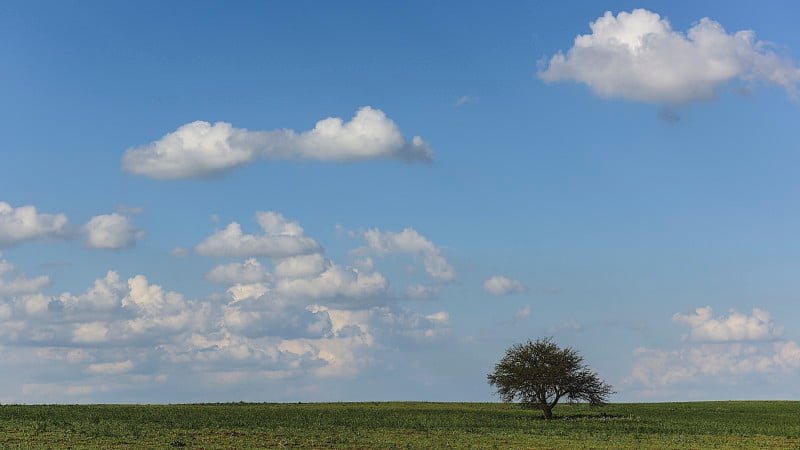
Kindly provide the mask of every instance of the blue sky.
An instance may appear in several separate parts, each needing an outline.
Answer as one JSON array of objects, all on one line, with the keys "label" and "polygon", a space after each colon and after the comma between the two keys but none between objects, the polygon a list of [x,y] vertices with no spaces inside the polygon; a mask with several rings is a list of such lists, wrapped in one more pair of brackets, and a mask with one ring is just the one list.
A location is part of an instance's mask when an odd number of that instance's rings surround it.
[{"label": "blue sky", "polygon": [[742,2],[585,2],[564,5],[535,2],[437,4],[354,2],[136,2],[4,2],[0,9],[0,365],[0,403],[398,400],[489,401],[495,399],[485,377],[510,344],[545,336],[573,347],[618,391],[615,401],[800,398],[799,240],[797,134],[800,38],[795,30],[800,9],[791,2],[770,2],[768,7]]}]

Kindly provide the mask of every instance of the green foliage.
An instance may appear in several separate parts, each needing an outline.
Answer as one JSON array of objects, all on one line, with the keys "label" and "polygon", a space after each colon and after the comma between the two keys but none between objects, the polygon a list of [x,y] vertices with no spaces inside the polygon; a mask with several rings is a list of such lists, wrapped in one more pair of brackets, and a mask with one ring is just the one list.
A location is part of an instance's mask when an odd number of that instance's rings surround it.
[{"label": "green foliage", "polygon": [[600,406],[606,403],[610,395],[614,392],[612,387],[601,380],[597,374],[583,364],[583,358],[578,352],[568,347],[562,349],[549,338],[544,338],[522,344],[515,344],[509,348],[500,362],[496,364],[494,372],[487,376],[490,385],[495,386],[498,393],[504,402],[509,403],[518,400],[525,406],[543,410],[547,419],[552,418],[552,408],[563,398],[573,402],[584,401],[593,406]]},{"label": "green foliage", "polygon": [[475,449],[511,448],[605,448],[624,449],[647,448],[800,448],[800,402],[711,402],[703,403],[611,404],[600,412],[585,404],[561,405],[558,418],[546,422],[538,412],[505,404],[489,403],[381,403],[145,405],[0,405],[0,449],[57,448],[91,449],[164,448],[320,448],[396,449],[401,448],[452,448]]}]

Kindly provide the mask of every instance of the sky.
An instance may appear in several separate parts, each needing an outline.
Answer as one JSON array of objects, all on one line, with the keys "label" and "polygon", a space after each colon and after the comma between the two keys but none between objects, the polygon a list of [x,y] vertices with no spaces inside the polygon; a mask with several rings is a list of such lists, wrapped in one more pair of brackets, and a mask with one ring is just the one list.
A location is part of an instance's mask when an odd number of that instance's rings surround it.
[{"label": "sky", "polygon": [[0,4],[0,361],[0,403],[162,403],[248,401],[499,401],[485,379],[510,345],[547,336],[582,353],[586,363],[617,390],[611,401],[632,402],[747,399],[800,399],[800,189],[797,123],[800,114],[800,8],[793,2],[641,2],[596,2],[369,2],[151,2],[5,1]]}]

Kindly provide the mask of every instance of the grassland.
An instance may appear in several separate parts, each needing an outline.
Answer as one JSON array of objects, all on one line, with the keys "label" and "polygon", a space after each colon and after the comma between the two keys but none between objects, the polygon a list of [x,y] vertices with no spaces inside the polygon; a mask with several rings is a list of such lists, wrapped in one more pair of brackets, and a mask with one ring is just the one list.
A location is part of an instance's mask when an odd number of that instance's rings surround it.
[{"label": "grassland", "polygon": [[373,449],[462,448],[467,449],[527,448],[560,449],[593,448],[800,448],[800,402],[714,402],[639,404],[613,404],[601,409],[591,409],[582,405],[558,405],[554,421],[544,421],[539,411],[522,409],[515,405],[480,403],[371,403],[281,404],[102,405],[0,405],[0,448],[293,448],[316,449],[339,448]]}]

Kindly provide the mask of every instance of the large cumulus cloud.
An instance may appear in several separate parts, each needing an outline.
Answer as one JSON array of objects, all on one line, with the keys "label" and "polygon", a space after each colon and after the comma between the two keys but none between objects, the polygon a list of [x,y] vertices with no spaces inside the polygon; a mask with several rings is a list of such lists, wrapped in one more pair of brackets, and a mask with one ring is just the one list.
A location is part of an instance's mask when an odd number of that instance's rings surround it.
[{"label": "large cumulus cloud", "polygon": [[546,82],[573,81],[588,85],[595,93],[605,97],[621,97],[629,100],[667,105],[681,104],[712,98],[724,83],[737,79],[747,82],[761,82],[781,86],[795,96],[800,80],[800,70],[789,60],[771,51],[767,43],[757,40],[753,31],[746,30],[728,33],[721,24],[708,18],[703,18],[685,33],[673,30],[670,22],[656,13],[643,9],[637,9],[631,12],[621,12],[615,17],[610,11],[590,24],[591,34],[577,36],[572,47],[564,54],[559,52],[543,64],[538,76]]}]

